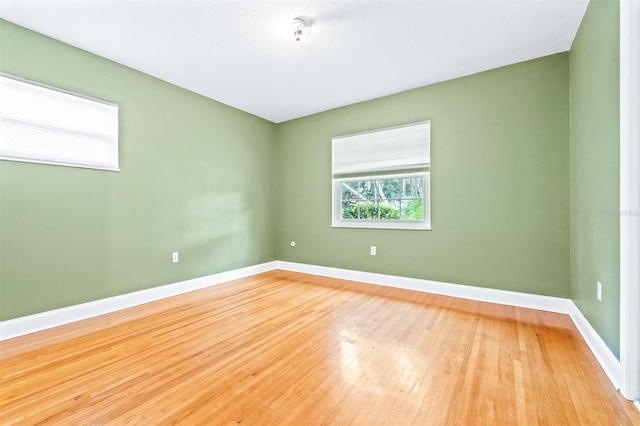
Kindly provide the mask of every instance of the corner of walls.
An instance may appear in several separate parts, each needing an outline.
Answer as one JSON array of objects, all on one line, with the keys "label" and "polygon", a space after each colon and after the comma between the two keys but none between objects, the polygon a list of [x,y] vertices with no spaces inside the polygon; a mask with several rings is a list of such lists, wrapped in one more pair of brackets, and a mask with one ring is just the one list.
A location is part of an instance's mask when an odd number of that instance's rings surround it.
[{"label": "corner of walls", "polygon": [[[568,52],[557,54],[328,111],[279,124],[278,149],[278,260],[415,278],[561,297],[569,297],[569,170]],[[433,173],[431,191],[433,231],[410,231],[331,228],[331,137],[351,133],[419,121],[431,119]],[[377,245],[377,257],[369,255],[369,245]],[[295,248],[288,245],[291,240],[297,241]]]},{"label": "corner of walls", "polygon": [[274,126],[275,156],[274,165],[275,169],[274,176],[274,189],[275,187],[274,196],[275,209],[274,228],[274,242],[273,240],[275,255],[275,260],[280,260],[280,252],[279,239],[281,226],[280,221],[281,213],[279,184],[280,180],[279,174],[280,166],[280,141],[281,123],[275,123]]},{"label": "corner of walls", "polygon": [[[569,61],[570,91],[570,239],[570,296],[586,319],[605,342],[613,354],[618,356],[620,347],[620,269],[619,164],[620,119],[619,108],[619,1],[591,1],[588,6],[584,17],[570,51]],[[596,299],[596,285],[598,281],[602,283],[603,291],[602,302]]]},{"label": "corner of walls", "polygon": [[[1,276],[1,319],[6,320],[142,290],[275,260],[275,179],[276,131],[275,124],[1,19],[0,71],[64,89],[119,103],[120,172],[113,172],[7,161],[1,161],[0,176]],[[180,255],[180,263],[172,263],[170,254],[176,250]]]}]

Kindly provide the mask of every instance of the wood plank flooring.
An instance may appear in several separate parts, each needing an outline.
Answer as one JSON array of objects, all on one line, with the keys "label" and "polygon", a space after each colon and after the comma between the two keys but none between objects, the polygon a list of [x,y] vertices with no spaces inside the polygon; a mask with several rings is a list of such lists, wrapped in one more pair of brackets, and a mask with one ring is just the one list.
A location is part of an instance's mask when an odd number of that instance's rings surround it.
[{"label": "wood plank flooring", "polygon": [[640,413],[614,390],[568,316],[282,271],[273,271],[0,343],[0,424],[70,424],[305,425],[640,425]]}]

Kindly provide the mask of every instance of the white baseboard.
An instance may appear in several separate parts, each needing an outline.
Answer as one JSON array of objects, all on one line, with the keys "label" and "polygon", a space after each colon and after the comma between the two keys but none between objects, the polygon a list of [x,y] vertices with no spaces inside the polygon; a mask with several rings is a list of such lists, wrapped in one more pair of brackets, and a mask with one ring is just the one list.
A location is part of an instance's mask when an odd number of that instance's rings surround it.
[{"label": "white baseboard", "polygon": [[438,294],[467,299],[500,304],[534,309],[566,314],[570,314],[571,299],[531,294],[495,289],[447,283],[421,279],[410,278],[343,269],[281,261],[276,261],[277,268],[285,270],[355,281]]},{"label": "white baseboard", "polygon": [[409,278],[320,266],[280,261],[276,261],[277,268],[290,271],[313,274],[342,279],[445,295],[455,297],[493,303],[534,309],[570,315],[573,322],[613,385],[619,390],[621,369],[619,361],[604,342],[571,299],[538,295],[486,288]]},{"label": "white baseboard", "polygon": [[265,263],[121,295],[0,322],[0,341],[20,336],[93,317],[226,282],[277,269],[310,274],[406,289],[480,301],[560,313],[570,315],[577,328],[614,386],[619,389],[620,379],[620,363],[573,302],[569,299],[448,283],[374,273],[282,261],[273,261]]},{"label": "white baseboard", "polygon": [[621,377],[621,366],[620,362],[611,351],[606,344],[584,316],[577,306],[571,300],[571,308],[570,315],[574,323],[599,363],[616,389],[620,389]]},{"label": "white baseboard", "polygon": [[230,281],[246,277],[275,269],[275,262],[269,262],[224,272],[134,292],[97,300],[0,322],[0,341],[78,321],[146,303]]}]

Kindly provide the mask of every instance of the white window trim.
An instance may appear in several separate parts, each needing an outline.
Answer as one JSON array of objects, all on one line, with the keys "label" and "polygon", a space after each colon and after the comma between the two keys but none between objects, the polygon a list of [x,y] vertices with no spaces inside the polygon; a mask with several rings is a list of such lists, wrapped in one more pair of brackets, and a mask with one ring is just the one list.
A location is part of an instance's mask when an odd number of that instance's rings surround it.
[{"label": "white window trim", "polygon": [[[333,215],[331,227],[340,228],[357,228],[380,229],[411,230],[431,230],[430,215],[430,172],[416,172],[388,175],[368,175],[359,177],[341,178],[332,179],[332,209]],[[423,184],[424,196],[424,213],[425,219],[421,220],[379,219],[375,220],[369,219],[359,219],[353,220],[347,219],[343,219],[341,215],[341,183],[348,182],[368,180],[409,178],[422,177],[424,180]]]},{"label": "white window trim", "polygon": [[[359,228],[409,230],[431,230],[430,164],[431,124],[430,119],[417,122],[346,135],[332,137],[332,218],[331,227],[340,228]],[[422,177],[424,181],[424,220],[384,219],[342,219],[341,187],[342,182],[369,180],[399,178]],[[371,146],[382,148],[377,152],[383,155],[365,155],[361,158],[359,152],[367,153]],[[426,127],[426,133],[414,133],[411,127]],[[353,151],[356,161],[345,161]],[[423,141],[427,145],[420,145]]]}]

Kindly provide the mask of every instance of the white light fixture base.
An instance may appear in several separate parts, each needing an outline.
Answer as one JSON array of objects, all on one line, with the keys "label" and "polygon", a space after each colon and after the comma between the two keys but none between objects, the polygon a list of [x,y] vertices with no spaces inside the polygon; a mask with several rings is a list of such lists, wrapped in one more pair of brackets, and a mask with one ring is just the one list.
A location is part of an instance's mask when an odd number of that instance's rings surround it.
[{"label": "white light fixture base", "polygon": [[296,41],[300,41],[303,36],[309,36],[311,33],[311,27],[303,19],[298,17],[292,20],[291,25],[291,29],[293,33],[294,37]]}]

